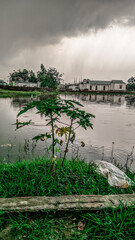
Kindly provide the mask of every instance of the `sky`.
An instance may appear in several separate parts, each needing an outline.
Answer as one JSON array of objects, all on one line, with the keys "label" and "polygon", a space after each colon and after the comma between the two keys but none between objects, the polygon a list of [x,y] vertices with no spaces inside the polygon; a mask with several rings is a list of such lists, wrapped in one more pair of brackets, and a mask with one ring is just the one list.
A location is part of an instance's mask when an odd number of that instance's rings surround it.
[{"label": "sky", "polygon": [[126,82],[131,76],[135,76],[135,46],[134,42],[135,36],[135,0],[0,0],[0,79],[7,81],[9,74],[16,70],[25,68],[37,72],[40,68],[41,62],[46,68],[55,67],[60,73],[64,73],[63,78],[66,83],[78,82],[85,78],[97,80],[107,80],[120,79]]}]

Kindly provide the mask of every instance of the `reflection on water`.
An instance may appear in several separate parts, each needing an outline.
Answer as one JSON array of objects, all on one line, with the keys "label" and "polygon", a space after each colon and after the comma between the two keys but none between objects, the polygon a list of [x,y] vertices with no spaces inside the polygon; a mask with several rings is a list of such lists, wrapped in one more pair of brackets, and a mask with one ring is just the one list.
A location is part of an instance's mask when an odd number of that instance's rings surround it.
[{"label": "reflection on water", "polygon": [[[93,130],[89,129],[86,131],[80,128],[76,129],[76,140],[74,146],[70,145],[68,156],[80,156],[88,161],[95,159],[102,159],[110,161],[116,160],[123,164],[125,164],[127,158],[135,144],[135,106],[135,96],[113,95],[101,95],[77,94],[75,95],[61,95],[62,98],[77,100],[84,105],[84,110],[95,115],[96,119],[92,119],[93,126]],[[36,114],[34,109],[32,109],[21,116],[19,121],[24,121],[32,119],[33,124],[15,131],[15,126],[11,124],[15,123],[17,114],[25,104],[34,100],[33,98],[23,97],[15,97],[17,98],[0,99],[0,124],[1,122],[0,131],[0,155],[1,161],[7,161],[11,162],[15,160],[21,160],[24,158],[31,159],[36,156],[48,154],[48,146],[49,144],[42,141],[35,143],[30,140],[36,135],[50,131],[50,127],[45,127],[46,124],[43,116]],[[81,147],[81,141],[85,141],[85,147]],[[114,143],[113,157],[112,154],[112,141]],[[135,169],[135,160],[131,167]],[[62,120],[66,122],[66,119]]]},{"label": "reflection on water", "polygon": [[129,106],[131,106],[135,107],[135,96],[126,96],[125,98],[127,106],[131,107]]},{"label": "reflection on water", "polygon": [[125,100],[125,96],[115,95],[96,95],[92,94],[94,95],[78,95],[78,99],[81,99],[83,101],[101,103],[119,104],[118,105],[124,104]]},{"label": "reflection on water", "polygon": [[[78,100],[80,100],[89,102],[102,103],[106,103],[122,105],[126,102],[127,107],[128,106],[133,105],[131,106],[135,106],[135,96],[131,96],[117,95],[97,95],[91,94],[93,95],[88,94],[82,95],[84,94],[76,94]],[[31,96],[33,97],[15,97],[11,99],[11,105],[18,108],[19,107],[21,107],[27,103],[31,102],[35,100],[39,100],[40,98],[35,97]],[[66,96],[70,97],[71,96],[65,95]]]}]

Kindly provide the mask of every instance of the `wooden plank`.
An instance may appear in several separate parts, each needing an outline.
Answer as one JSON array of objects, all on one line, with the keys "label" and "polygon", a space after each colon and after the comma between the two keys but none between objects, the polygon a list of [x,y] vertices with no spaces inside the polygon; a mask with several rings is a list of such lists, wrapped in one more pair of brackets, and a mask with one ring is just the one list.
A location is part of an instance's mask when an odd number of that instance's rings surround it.
[{"label": "wooden plank", "polygon": [[41,196],[33,197],[27,197],[5,198],[0,198],[0,211],[17,212],[27,212],[25,211],[32,212],[37,212],[41,210],[47,211],[48,210],[68,211],[77,210],[101,210],[105,208],[111,208],[109,207],[117,208],[121,202],[127,206],[134,207],[135,207],[135,194],[123,194],[119,195],[77,195],[53,197],[39,197]]}]

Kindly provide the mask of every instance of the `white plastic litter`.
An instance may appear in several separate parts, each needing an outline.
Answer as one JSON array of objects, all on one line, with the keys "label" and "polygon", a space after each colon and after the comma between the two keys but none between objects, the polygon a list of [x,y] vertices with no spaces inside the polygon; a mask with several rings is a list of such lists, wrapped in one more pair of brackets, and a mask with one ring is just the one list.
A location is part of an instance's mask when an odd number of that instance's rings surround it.
[{"label": "white plastic litter", "polygon": [[128,188],[130,186],[135,186],[135,182],[134,182],[122,171],[118,168],[112,164],[108,162],[99,160],[95,160],[94,163],[95,164],[96,164],[98,168],[97,167],[97,171],[104,175],[104,177],[108,179],[108,183],[112,186],[123,188]]}]

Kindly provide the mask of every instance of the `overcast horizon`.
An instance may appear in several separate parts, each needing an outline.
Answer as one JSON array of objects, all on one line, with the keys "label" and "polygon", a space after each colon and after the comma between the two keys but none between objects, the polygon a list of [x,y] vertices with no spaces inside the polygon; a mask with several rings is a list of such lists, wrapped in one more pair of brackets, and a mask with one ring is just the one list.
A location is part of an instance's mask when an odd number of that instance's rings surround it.
[{"label": "overcast horizon", "polygon": [[73,83],[76,79],[78,82],[84,78],[99,80],[112,80],[114,79],[127,81],[131,76],[135,76],[135,48],[134,44],[135,34],[135,0],[115,0],[111,1],[105,0],[32,0],[0,0],[0,75],[0,79],[7,80],[10,73],[16,70],[25,68],[37,72],[40,68],[41,62],[46,68],[55,67],[60,73],[64,73],[63,78],[66,83]]}]

